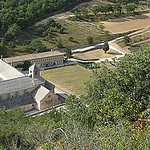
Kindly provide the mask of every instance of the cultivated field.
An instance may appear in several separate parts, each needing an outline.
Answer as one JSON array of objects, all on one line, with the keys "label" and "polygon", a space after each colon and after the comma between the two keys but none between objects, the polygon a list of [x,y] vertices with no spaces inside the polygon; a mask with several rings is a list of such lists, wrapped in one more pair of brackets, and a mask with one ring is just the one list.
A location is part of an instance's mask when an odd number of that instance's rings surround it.
[{"label": "cultivated field", "polygon": [[68,94],[74,94],[80,96],[78,95],[84,94],[85,90],[85,85],[84,83],[89,80],[90,80],[90,76],[92,75],[92,71],[90,70],[85,69],[77,65],[72,65],[74,66],[69,66],[58,68],[53,69],[45,70],[41,72],[42,77],[43,77],[54,84],[55,84],[57,89],[62,91]]},{"label": "cultivated field", "polygon": [[105,29],[108,30],[113,33],[121,33],[135,30],[139,29],[144,28],[150,25],[150,13],[149,13],[147,14],[146,14],[135,16],[128,17],[116,19],[111,20],[107,21],[105,21],[101,22],[105,25]]},{"label": "cultivated field", "polygon": [[115,51],[110,49],[109,52],[108,50],[106,54],[102,49],[98,49],[96,50],[89,51],[87,52],[79,53],[75,53],[73,56],[79,57],[81,59],[98,59],[109,58],[114,57],[118,55],[119,55],[119,53]]}]

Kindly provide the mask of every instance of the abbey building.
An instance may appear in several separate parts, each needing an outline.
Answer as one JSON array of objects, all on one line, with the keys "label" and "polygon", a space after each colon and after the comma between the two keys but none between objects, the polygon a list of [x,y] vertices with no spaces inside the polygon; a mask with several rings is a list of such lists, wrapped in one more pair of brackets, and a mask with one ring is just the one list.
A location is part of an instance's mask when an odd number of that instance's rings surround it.
[{"label": "abbey building", "polygon": [[12,66],[8,64],[4,61],[0,59],[0,108],[4,108],[4,106],[7,110],[12,109],[16,106],[19,106],[22,110],[26,111],[34,109],[41,110],[42,110],[51,106],[53,106],[59,103],[58,98],[58,97],[54,92],[55,86],[40,76],[40,71],[38,67],[34,64],[29,68],[29,74],[25,75]]},{"label": "abbey building", "polygon": [[9,64],[10,64],[15,67],[16,66],[19,64],[23,64],[25,60],[26,61],[31,61],[32,64],[36,64],[37,66],[41,68],[42,67],[51,67],[51,66],[63,64],[64,60],[64,53],[62,53],[58,51],[47,51],[49,52],[38,53],[25,55],[13,57],[4,58],[3,60]]}]

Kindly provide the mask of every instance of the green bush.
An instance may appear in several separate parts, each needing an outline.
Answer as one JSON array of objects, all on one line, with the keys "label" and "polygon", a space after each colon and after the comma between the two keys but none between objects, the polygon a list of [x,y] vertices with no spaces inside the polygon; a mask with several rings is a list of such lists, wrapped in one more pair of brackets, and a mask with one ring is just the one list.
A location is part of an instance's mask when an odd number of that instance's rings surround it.
[{"label": "green bush", "polygon": [[90,36],[86,38],[86,39],[88,43],[88,44],[92,44],[93,42],[93,37]]}]

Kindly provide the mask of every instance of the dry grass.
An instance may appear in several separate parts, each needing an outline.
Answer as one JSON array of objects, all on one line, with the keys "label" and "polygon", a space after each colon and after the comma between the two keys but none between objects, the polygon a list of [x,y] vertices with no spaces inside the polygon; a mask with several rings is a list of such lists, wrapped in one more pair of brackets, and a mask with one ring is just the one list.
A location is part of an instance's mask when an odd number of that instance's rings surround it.
[{"label": "dry grass", "polygon": [[104,23],[106,31],[107,30],[108,30],[113,33],[121,33],[130,31],[139,29],[144,28],[150,25],[150,13],[146,14],[145,14],[137,16],[126,17],[124,18],[115,19],[107,21],[103,21],[102,23]]},{"label": "dry grass", "polygon": [[74,56],[78,57],[82,59],[100,59],[107,58],[116,57],[114,56],[119,55],[119,53],[115,51],[110,49],[109,52],[108,50],[106,54],[102,49],[96,49],[98,50],[94,50],[86,52],[81,53],[77,53],[72,56]]},{"label": "dry grass", "polygon": [[[61,39],[64,47],[69,46],[73,46],[89,44],[88,43],[86,39],[88,36],[92,36],[94,38],[94,42],[98,42],[99,40],[100,35],[100,31],[95,24],[89,23],[80,22],[76,22],[64,20],[56,20],[66,29],[65,32],[66,32],[65,34],[55,33],[54,38],[52,39],[56,39],[55,41],[52,41],[52,40],[45,42],[45,44],[53,49],[59,49],[56,47],[57,41],[56,43],[56,40],[58,41],[60,39]],[[73,39],[73,41],[69,41],[69,37],[72,37]]]},{"label": "dry grass", "polygon": [[69,66],[58,68],[53,69],[45,70],[41,72],[42,77],[43,77],[57,86],[55,87],[59,89],[62,91],[63,91],[68,94],[74,94],[79,96],[80,95],[85,93],[85,85],[84,83],[89,80],[91,75],[92,75],[92,71],[90,70],[88,70],[76,65],[72,65],[74,66]]}]

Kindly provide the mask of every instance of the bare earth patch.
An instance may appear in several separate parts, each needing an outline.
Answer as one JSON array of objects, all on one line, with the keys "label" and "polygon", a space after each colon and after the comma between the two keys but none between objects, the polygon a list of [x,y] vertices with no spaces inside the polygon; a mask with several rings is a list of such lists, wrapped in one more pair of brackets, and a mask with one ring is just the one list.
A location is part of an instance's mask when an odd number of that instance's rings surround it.
[{"label": "bare earth patch", "polygon": [[113,33],[121,33],[130,31],[139,29],[144,28],[145,28],[150,25],[150,13],[145,14],[136,16],[127,17],[123,18],[115,19],[110,20],[101,22],[102,23],[105,25],[105,29],[108,30]]},{"label": "bare earth patch", "polygon": [[114,57],[118,55],[119,55],[119,53],[115,51],[110,49],[109,52],[108,50],[106,54],[102,49],[96,49],[98,50],[94,50],[86,52],[81,53],[77,53],[72,56],[74,56],[78,57],[82,59],[98,59],[109,58]]}]

